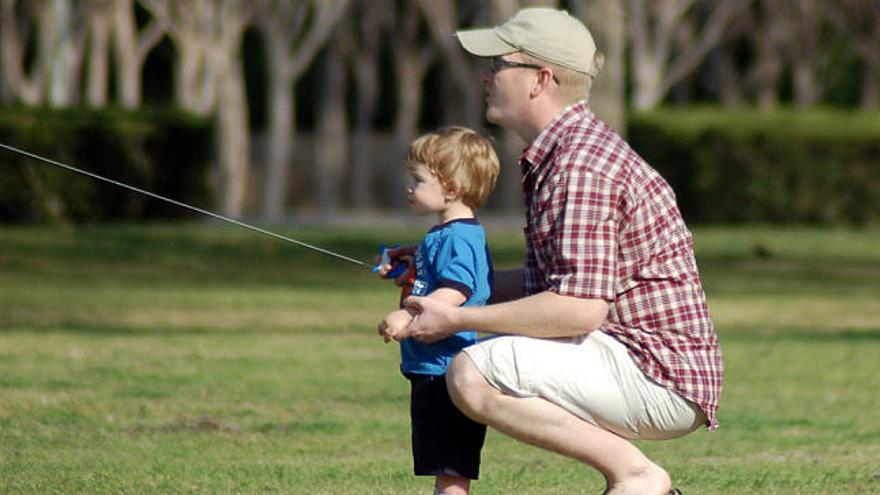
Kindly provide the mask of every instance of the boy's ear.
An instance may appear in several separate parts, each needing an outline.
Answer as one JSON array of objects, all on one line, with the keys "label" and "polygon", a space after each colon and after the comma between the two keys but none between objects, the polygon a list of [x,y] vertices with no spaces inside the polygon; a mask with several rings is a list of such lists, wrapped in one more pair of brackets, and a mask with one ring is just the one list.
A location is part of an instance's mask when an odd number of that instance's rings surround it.
[{"label": "boy's ear", "polygon": [[461,187],[456,184],[452,184],[446,187],[445,197],[447,201],[453,201],[461,198],[462,194],[461,193]]}]

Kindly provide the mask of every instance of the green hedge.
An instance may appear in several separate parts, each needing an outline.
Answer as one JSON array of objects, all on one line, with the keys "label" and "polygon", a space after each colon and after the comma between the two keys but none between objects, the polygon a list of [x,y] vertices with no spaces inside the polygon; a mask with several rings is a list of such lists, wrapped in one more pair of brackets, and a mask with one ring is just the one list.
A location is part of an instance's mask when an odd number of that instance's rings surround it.
[{"label": "green hedge", "polygon": [[[628,132],[631,145],[674,186],[683,213],[689,222],[784,222],[861,225],[880,222],[880,113],[853,112],[826,110],[757,112],[710,108],[667,109],[630,117]],[[63,110],[0,108],[0,142],[7,144],[190,204],[210,208],[212,195],[208,181],[208,169],[213,151],[211,122],[176,111]],[[192,216],[187,210],[0,149],[0,221],[41,221],[57,219],[79,222],[111,220],[164,219]]]},{"label": "green hedge", "polygon": [[[3,108],[0,112],[0,142],[66,164],[180,201],[207,207],[212,199],[208,182],[208,169],[213,151],[211,122],[173,110],[155,110],[134,112],[115,110],[62,110]],[[56,220],[79,222],[114,220],[178,218],[191,215],[187,211],[158,200],[57,167],[0,148],[0,221],[19,222]]]},{"label": "green hedge", "polygon": [[826,109],[795,111],[754,112],[712,108],[664,110],[631,116],[628,129],[630,144],[674,186],[684,217],[692,222],[783,222],[863,225],[880,221],[880,113],[838,111]]}]

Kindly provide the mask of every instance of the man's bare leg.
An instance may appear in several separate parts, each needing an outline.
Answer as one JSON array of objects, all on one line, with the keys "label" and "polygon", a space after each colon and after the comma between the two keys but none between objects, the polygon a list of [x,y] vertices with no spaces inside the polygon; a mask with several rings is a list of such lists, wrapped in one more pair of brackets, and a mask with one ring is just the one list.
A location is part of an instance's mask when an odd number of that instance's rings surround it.
[{"label": "man's bare leg", "polygon": [[641,451],[628,441],[581,419],[562,408],[541,398],[519,398],[505,395],[487,382],[466,353],[461,353],[447,370],[447,383],[452,400],[461,411],[475,421],[483,423],[516,439],[578,460],[598,470],[607,480],[607,495],[637,494],[642,495],[667,495],[671,484],[668,474],[660,467],[649,460]]}]

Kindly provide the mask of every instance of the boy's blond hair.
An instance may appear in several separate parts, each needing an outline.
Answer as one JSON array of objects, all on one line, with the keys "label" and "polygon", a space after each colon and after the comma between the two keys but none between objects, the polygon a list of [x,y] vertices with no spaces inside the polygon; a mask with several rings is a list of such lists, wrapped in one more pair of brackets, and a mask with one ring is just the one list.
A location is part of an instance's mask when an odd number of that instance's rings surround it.
[{"label": "boy's blond hair", "polygon": [[473,130],[458,126],[448,126],[426,134],[418,138],[411,144],[406,160],[407,167],[411,169],[417,164],[423,164],[432,174],[436,176],[444,187],[461,195],[463,203],[474,210],[483,206],[496,183],[500,168],[498,158],[489,140]]}]

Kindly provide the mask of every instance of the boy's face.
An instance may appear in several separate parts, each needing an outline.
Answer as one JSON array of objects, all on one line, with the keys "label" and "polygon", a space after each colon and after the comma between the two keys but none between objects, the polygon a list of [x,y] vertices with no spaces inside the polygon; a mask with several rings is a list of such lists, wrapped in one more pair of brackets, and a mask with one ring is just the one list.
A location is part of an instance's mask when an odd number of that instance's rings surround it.
[{"label": "boy's face", "polygon": [[407,200],[414,212],[421,214],[439,213],[443,211],[447,208],[447,192],[437,177],[423,164],[419,164],[414,165],[410,170],[411,180],[407,188]]}]

